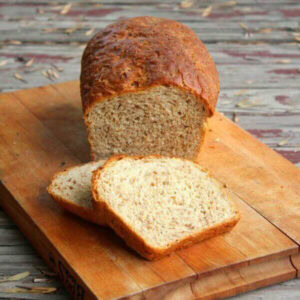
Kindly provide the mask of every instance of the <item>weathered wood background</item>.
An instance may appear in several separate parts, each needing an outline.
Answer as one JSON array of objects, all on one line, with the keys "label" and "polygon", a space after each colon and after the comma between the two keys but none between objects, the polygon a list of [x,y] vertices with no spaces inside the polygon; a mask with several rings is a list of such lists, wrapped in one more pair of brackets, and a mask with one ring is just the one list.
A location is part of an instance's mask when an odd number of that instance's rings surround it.
[{"label": "weathered wood background", "polygon": [[[75,0],[71,1],[19,0],[0,0],[0,92],[4,92],[76,79],[79,75],[81,55],[86,42],[97,30],[118,19],[133,16],[148,15],[166,17],[178,20],[191,27],[206,44],[217,65],[220,74],[221,90],[218,109],[228,116],[259,139],[294,163],[300,166],[300,53],[299,49],[300,35],[300,2],[296,0],[270,0],[254,1],[248,0],[226,1],[168,1],[149,0],[133,1],[127,0],[85,1]],[[56,278],[47,273],[48,269],[35,253],[9,218],[0,209],[0,278],[28,271],[30,275],[19,281],[0,282],[0,290],[11,289],[11,293],[0,293],[0,298],[29,299],[70,299]],[[300,283],[299,279],[235,297],[239,299],[300,299]],[[39,291],[26,288],[42,286],[58,288],[54,293],[41,295]]]}]

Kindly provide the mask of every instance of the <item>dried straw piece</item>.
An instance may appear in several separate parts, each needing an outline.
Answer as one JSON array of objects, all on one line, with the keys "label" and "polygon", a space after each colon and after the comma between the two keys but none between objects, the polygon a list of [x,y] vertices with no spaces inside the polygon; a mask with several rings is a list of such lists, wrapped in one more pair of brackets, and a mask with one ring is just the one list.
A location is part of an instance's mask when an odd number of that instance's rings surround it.
[{"label": "dried straw piece", "polygon": [[54,69],[49,68],[47,71],[47,72],[49,76],[49,77],[58,79],[59,77],[59,76],[56,71],[52,70]]},{"label": "dried straw piece", "polygon": [[21,75],[17,73],[14,73],[14,77],[19,80],[23,82],[23,83],[27,83],[28,82],[24,79],[23,79]]},{"label": "dried straw piece", "polygon": [[25,278],[30,275],[30,272],[21,272],[23,273],[19,273],[12,276],[2,278],[1,280],[0,278],[0,283],[4,282],[13,281],[17,281]]},{"label": "dried straw piece", "polygon": [[63,15],[67,14],[70,10],[72,6],[72,3],[68,3],[70,4],[66,4],[60,12],[61,15]]},{"label": "dried straw piece", "polygon": [[17,40],[8,40],[7,43],[13,45],[18,45],[22,44],[22,42]]},{"label": "dried straw piece", "polygon": [[283,146],[287,144],[288,144],[289,138],[287,139],[285,139],[279,142],[277,145],[277,146],[281,147],[279,146]]},{"label": "dried straw piece", "polygon": [[41,74],[50,80],[52,80],[49,75],[48,72],[44,70],[45,71],[41,71]]},{"label": "dried straw piece", "polygon": [[47,278],[34,278],[33,281],[35,283],[39,283],[48,282],[52,280],[53,279]]},{"label": "dried straw piece", "polygon": [[259,30],[258,33],[266,33],[267,34],[272,32],[272,29],[270,28],[266,28]]},{"label": "dried straw piece", "polygon": [[32,287],[24,286],[17,286],[14,288],[4,290],[5,293],[24,293],[41,294],[46,294],[55,292],[58,289],[54,287],[38,287],[30,286]]},{"label": "dried straw piece", "polygon": [[283,60],[279,60],[278,63],[283,64],[287,64],[291,62],[291,60],[289,59],[281,59]]},{"label": "dried straw piece", "polygon": [[45,28],[44,27],[43,32],[47,33],[51,33],[59,31],[58,30],[58,28]]},{"label": "dried straw piece", "polygon": [[26,62],[25,65],[27,67],[28,67],[32,65],[34,61],[34,58],[32,58]]},{"label": "dried straw piece", "polygon": [[189,8],[193,6],[194,5],[194,1],[189,0],[185,0],[181,2],[180,5],[181,8]]},{"label": "dried straw piece", "polygon": [[85,32],[85,35],[88,36],[92,34],[95,30],[95,28],[93,28],[89,29],[89,30]]},{"label": "dried straw piece", "polygon": [[205,17],[209,16],[211,14],[212,10],[213,9],[220,8],[224,8],[234,6],[238,3],[235,1],[228,1],[226,2],[221,3],[217,4],[214,4],[209,6],[202,11],[202,16]]},{"label": "dried straw piece", "polygon": [[64,33],[68,34],[72,34],[73,33],[82,27],[82,24],[77,24],[77,25],[71,28],[68,28],[64,30]]},{"label": "dried straw piece", "polygon": [[234,6],[238,3],[235,1],[228,1],[226,2],[222,2],[224,3],[217,4],[217,6],[222,7]]},{"label": "dried straw piece", "polygon": [[204,17],[206,17],[210,15],[213,7],[211,6],[209,6],[203,10],[202,15]]},{"label": "dried straw piece", "polygon": [[57,65],[53,64],[50,65],[57,70],[59,72],[63,72],[63,68]]},{"label": "dried straw piece", "polygon": [[265,104],[261,103],[260,103],[258,99],[254,99],[253,101],[249,101],[251,100],[246,98],[239,102],[235,105],[236,107],[245,108],[249,108],[259,106],[265,106]]},{"label": "dried straw piece", "polygon": [[251,35],[250,29],[243,23],[242,22],[238,24],[240,24],[240,25],[243,29],[245,33],[246,38],[247,37],[250,37]]},{"label": "dried straw piece", "polygon": [[9,62],[6,60],[2,60],[4,61],[0,61],[0,66],[3,66],[7,64]]}]

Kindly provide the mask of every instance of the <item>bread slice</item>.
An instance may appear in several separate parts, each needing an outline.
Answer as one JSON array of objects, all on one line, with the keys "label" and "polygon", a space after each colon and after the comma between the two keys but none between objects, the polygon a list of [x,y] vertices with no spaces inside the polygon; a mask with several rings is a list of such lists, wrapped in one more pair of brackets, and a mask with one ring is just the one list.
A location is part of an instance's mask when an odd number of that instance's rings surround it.
[{"label": "bread slice", "polygon": [[219,81],[216,67],[205,46],[191,29],[181,23],[168,19],[144,16],[122,20],[108,26],[99,32],[89,41],[82,58],[80,83],[84,117],[91,149],[91,157],[95,160],[115,154],[142,155],[158,154],[195,159],[203,142],[206,128],[206,119],[213,114],[219,91]]},{"label": "bread slice", "polygon": [[176,158],[157,156],[132,156],[118,155],[110,158],[101,169],[95,170],[92,180],[92,191],[96,209],[104,213],[106,222],[126,243],[144,257],[151,260],[156,259],[168,254],[177,249],[189,246],[200,241],[230,230],[239,221],[239,213],[227,195],[226,188],[216,181],[202,168],[192,161]]},{"label": "bread slice", "polygon": [[93,162],[69,168],[54,175],[51,183],[48,188],[48,192],[59,205],[68,211],[84,219],[101,225],[105,225],[104,218],[101,213],[102,212],[95,213],[92,204],[91,184],[92,172],[103,165],[105,161],[99,161],[97,162]]}]

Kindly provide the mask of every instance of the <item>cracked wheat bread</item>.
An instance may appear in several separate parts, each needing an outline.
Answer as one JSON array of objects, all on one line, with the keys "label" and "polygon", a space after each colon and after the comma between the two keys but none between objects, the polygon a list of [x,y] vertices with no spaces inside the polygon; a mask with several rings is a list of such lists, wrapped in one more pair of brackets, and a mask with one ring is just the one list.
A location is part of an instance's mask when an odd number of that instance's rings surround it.
[{"label": "cracked wheat bread", "polygon": [[84,219],[101,225],[105,225],[104,218],[101,213],[95,213],[92,204],[91,184],[92,172],[104,164],[105,161],[99,161],[97,162],[93,162],[69,168],[64,171],[55,174],[48,188],[48,192],[57,203],[66,210]]},{"label": "cracked wheat bread", "polygon": [[226,189],[212,178],[206,171],[197,164],[191,161],[178,158],[164,157],[156,155],[148,156],[134,156],[116,155],[107,160],[105,164],[94,172],[92,179],[92,192],[96,209],[104,214],[106,223],[131,247],[144,257],[151,260],[156,259],[168,254],[177,249],[189,246],[200,241],[230,230],[239,220],[238,212],[226,193]]},{"label": "cracked wheat bread", "polygon": [[186,26],[173,20],[151,17],[138,17],[122,20],[108,26],[99,32],[89,41],[82,58],[80,84],[83,109],[92,159],[96,160],[116,154],[140,155],[157,154],[175,156],[194,160],[197,155],[204,138],[207,118],[213,114],[219,91],[219,85],[218,74],[214,63],[206,48],[194,32]]}]

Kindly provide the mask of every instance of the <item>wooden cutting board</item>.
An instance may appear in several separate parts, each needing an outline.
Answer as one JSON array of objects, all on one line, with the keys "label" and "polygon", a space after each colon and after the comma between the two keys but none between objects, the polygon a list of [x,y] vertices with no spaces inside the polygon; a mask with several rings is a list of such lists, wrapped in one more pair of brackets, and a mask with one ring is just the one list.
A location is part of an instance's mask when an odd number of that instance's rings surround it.
[{"label": "wooden cutting board", "polygon": [[300,237],[300,177],[299,170],[291,163],[241,129],[221,114],[217,112],[209,121],[209,128],[203,151],[199,156],[199,162],[210,170],[216,178],[228,185],[231,190],[231,196],[238,206],[241,214],[241,220],[231,232],[177,252],[159,261],[149,262],[141,258],[128,248],[111,230],[90,224],[65,212],[53,202],[47,193],[46,188],[53,174],[69,166],[89,160],[88,147],[82,116],[78,82],[68,82],[61,84],[48,86],[0,95],[0,176],[2,184],[0,190],[0,200],[4,210],[8,213],[44,259],[59,275],[74,299],[213,299],[227,296],[297,277],[300,267],[299,251]]}]

